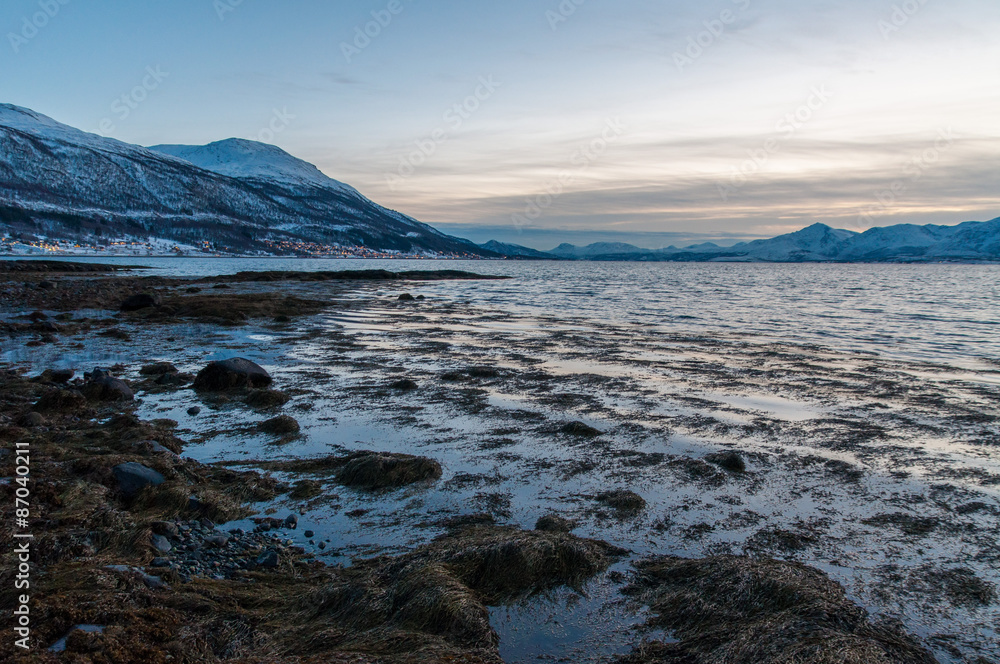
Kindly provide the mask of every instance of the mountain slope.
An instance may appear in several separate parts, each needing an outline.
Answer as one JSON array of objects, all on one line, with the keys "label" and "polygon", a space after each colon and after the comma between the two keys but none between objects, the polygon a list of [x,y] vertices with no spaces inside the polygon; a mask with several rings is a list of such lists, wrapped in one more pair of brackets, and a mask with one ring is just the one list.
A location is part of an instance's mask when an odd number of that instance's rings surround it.
[{"label": "mountain slope", "polygon": [[152,150],[76,130],[30,110],[10,105],[0,105],[0,221],[16,231],[71,238],[155,236],[196,245],[205,239],[233,251],[274,251],[275,242],[292,248],[301,243],[360,245],[376,250],[492,255],[470,242],[444,234],[405,215],[381,207],[348,186],[327,177],[317,169],[273,146],[241,140],[224,141],[203,147],[165,146]]},{"label": "mountain slope", "polygon": [[231,177],[247,180],[258,180],[300,186],[312,186],[331,189],[360,196],[355,189],[323,174],[316,166],[294,157],[276,146],[235,138],[220,141],[202,146],[178,145],[165,145],[151,146],[149,150],[179,158],[206,170]]},{"label": "mountain slope", "polygon": [[479,246],[483,249],[506,257],[551,260],[557,259],[557,256],[547,252],[541,251],[515,244],[499,242],[500,241],[492,240]]}]

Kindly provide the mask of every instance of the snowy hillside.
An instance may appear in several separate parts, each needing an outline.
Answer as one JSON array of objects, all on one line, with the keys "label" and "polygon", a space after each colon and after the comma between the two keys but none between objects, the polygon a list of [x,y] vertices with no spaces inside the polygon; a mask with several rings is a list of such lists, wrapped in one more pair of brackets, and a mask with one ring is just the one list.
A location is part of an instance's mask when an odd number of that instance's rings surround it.
[{"label": "snowy hillside", "polygon": [[294,157],[276,146],[240,139],[227,139],[203,146],[171,145],[151,146],[150,150],[179,158],[206,170],[234,178],[264,180],[299,186],[313,186],[331,189],[357,196],[362,196],[355,189],[323,174],[316,166]]},{"label": "snowy hillside", "polygon": [[0,105],[0,220],[8,231],[56,238],[131,237],[158,237],[198,246],[204,240],[234,251],[272,251],[277,245],[292,253],[300,244],[341,244],[394,252],[426,252],[491,255],[470,242],[444,234],[405,215],[377,205],[352,188],[326,176],[317,169],[273,146],[241,140],[223,141],[206,146],[163,146],[154,150],[79,131],[30,110],[10,105]]}]

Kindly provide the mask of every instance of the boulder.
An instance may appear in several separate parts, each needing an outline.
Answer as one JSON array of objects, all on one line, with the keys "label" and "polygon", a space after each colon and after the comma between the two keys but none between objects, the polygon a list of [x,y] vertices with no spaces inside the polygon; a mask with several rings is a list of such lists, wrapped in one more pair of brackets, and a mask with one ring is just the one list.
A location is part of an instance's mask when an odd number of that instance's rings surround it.
[{"label": "boulder", "polygon": [[93,372],[85,374],[85,382],[81,390],[86,398],[93,401],[127,401],[134,399],[134,392],[124,381],[116,377],[108,371],[96,368]]},{"label": "boulder", "polygon": [[154,534],[151,539],[152,546],[157,551],[164,554],[171,552],[172,546],[167,538],[161,535]]},{"label": "boulder", "polygon": [[259,410],[266,410],[278,408],[290,401],[290,397],[286,394],[278,390],[268,389],[256,389],[250,391],[245,397],[244,402],[252,408]]},{"label": "boulder", "polygon": [[726,470],[733,473],[744,473],[746,470],[746,465],[744,459],[737,453],[733,451],[724,451],[708,455],[705,460]]},{"label": "boulder", "polygon": [[568,533],[574,529],[576,525],[575,521],[553,514],[549,514],[538,519],[535,526],[535,530],[544,532],[563,533]]},{"label": "boulder", "polygon": [[287,415],[282,415],[262,422],[259,426],[261,431],[275,435],[289,435],[299,433],[300,429],[299,423],[293,418]]},{"label": "boulder", "polygon": [[272,382],[272,378],[264,369],[255,363],[244,358],[232,358],[227,360],[212,362],[200,371],[195,380],[194,385],[195,389],[207,391],[223,391],[241,388],[267,388]]},{"label": "boulder", "polygon": [[576,421],[567,424],[562,427],[561,431],[566,434],[581,437],[596,437],[602,435],[601,431],[582,422]]},{"label": "boulder", "polygon": [[256,563],[257,567],[268,569],[277,568],[280,562],[277,552],[270,550],[258,556]]},{"label": "boulder", "polygon": [[365,451],[356,453],[347,458],[337,478],[342,485],[371,490],[402,487],[419,482],[439,479],[442,475],[442,467],[437,461],[427,458],[401,454],[370,452]]},{"label": "boulder", "polygon": [[176,366],[168,362],[158,362],[141,367],[140,374],[147,376],[161,376],[165,374],[174,374],[179,372]]},{"label": "boulder", "polygon": [[400,391],[410,391],[418,389],[418,384],[411,379],[401,379],[390,384],[389,388]]},{"label": "boulder", "polygon": [[147,487],[158,486],[166,481],[161,474],[139,463],[129,462],[113,467],[113,474],[123,495],[128,498],[134,497]]},{"label": "boulder", "polygon": [[604,504],[617,510],[626,511],[637,511],[643,509],[646,505],[646,501],[639,495],[631,491],[627,490],[618,489],[616,490],[604,492],[596,496],[596,500]]},{"label": "boulder", "polygon": [[64,412],[68,413],[77,411],[87,406],[87,400],[80,391],[67,389],[54,389],[45,393],[34,406],[34,409],[42,413],[51,412]]},{"label": "boulder", "polygon": [[159,296],[149,293],[135,294],[127,298],[121,303],[120,308],[121,312],[131,312],[160,306],[161,302]]}]

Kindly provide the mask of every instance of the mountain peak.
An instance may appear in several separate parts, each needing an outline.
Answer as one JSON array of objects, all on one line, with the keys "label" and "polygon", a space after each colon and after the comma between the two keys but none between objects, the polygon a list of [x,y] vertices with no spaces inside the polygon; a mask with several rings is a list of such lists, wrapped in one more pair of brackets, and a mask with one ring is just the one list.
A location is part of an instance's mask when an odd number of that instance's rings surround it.
[{"label": "mountain peak", "polygon": [[359,195],[352,187],[326,176],[316,166],[293,156],[277,146],[245,139],[229,138],[201,146],[187,145],[160,145],[149,147],[153,151],[185,160],[203,169],[231,177],[265,180],[286,184],[314,186]]}]

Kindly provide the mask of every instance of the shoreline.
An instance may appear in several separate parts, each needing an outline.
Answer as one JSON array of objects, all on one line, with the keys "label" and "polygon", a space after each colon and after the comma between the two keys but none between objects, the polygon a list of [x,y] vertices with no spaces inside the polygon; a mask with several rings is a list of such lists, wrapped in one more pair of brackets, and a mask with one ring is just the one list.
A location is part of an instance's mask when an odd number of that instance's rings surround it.
[{"label": "shoreline", "polygon": [[[16,324],[18,326],[7,330],[22,340],[34,335],[51,334],[55,339],[45,344],[61,344],[60,337],[95,339],[112,329],[136,338],[131,360],[117,370],[128,380],[132,388],[138,388],[143,402],[139,407],[144,414],[141,421],[129,419],[125,423],[118,418],[134,410],[132,405],[122,409],[120,405],[87,402],[83,410],[64,413],[70,416],[69,422],[63,418],[64,414],[54,410],[51,415],[44,415],[45,423],[25,428],[16,424],[33,411],[26,412],[46,391],[57,388],[47,378],[41,382],[11,376],[5,379],[9,382],[2,392],[8,396],[22,394],[18,398],[6,400],[4,414],[13,427],[24,432],[10,434],[43,440],[56,432],[63,436],[103,431],[107,425],[99,424],[111,416],[110,422],[119,422],[127,431],[135,430],[130,438],[156,441],[172,453],[179,452],[182,443],[192,453],[218,435],[221,436],[223,449],[231,433],[227,433],[227,427],[232,428],[232,421],[263,418],[259,423],[250,423],[240,436],[248,436],[257,452],[257,459],[250,459],[244,463],[255,468],[268,465],[259,456],[279,453],[279,460],[285,451],[293,451],[292,458],[317,458],[313,453],[299,457],[295,447],[304,443],[297,434],[266,434],[254,430],[283,414],[297,420],[309,420],[311,414],[324,408],[300,409],[317,398],[313,395],[317,379],[282,372],[275,376],[275,388],[284,392],[290,403],[275,405],[282,398],[280,395],[252,395],[242,392],[210,398],[204,395],[197,397],[206,411],[219,418],[219,423],[208,427],[193,417],[190,421],[174,415],[182,405],[190,402],[188,389],[197,368],[183,351],[170,358],[169,341],[159,351],[152,351],[146,338],[155,339],[158,335],[166,336],[152,328],[162,328],[163,330],[183,330],[177,325],[180,320],[195,320],[206,328],[196,334],[209,338],[217,332],[250,326],[253,330],[270,329],[270,334],[286,335],[293,347],[310,348],[311,321],[320,311],[353,312],[368,309],[370,295],[364,295],[361,302],[344,298],[353,287],[336,282],[302,281],[292,276],[281,280],[264,282],[244,278],[242,281],[232,275],[235,292],[208,287],[209,284],[226,285],[227,277],[202,279],[205,290],[198,293],[170,293],[172,289],[190,288],[191,280],[175,280],[177,283],[158,282],[162,303],[146,309],[161,309],[164,305],[175,309],[165,315],[152,315],[152,310],[106,316],[106,313],[100,318],[77,319],[73,314],[69,320],[47,321],[46,318]],[[451,625],[441,636],[441,625],[437,622],[429,634],[413,626],[427,624],[428,617],[420,612],[411,614],[416,623],[394,622],[396,618],[384,616],[375,622],[382,630],[374,641],[363,641],[374,636],[348,621],[338,628],[333,623],[324,622],[322,628],[314,621],[291,627],[287,623],[269,623],[266,614],[241,615],[238,619],[247,621],[257,630],[272,624],[275,629],[286,628],[295,631],[295,639],[282,646],[306,637],[314,640],[318,634],[329,634],[330,629],[340,629],[339,641],[328,641],[327,645],[334,649],[324,651],[323,657],[332,657],[323,661],[342,661],[336,658],[350,652],[356,658],[381,657],[383,661],[411,661],[415,653],[405,650],[389,652],[384,650],[386,641],[402,637],[402,643],[420,643],[419,647],[431,648],[420,653],[423,657],[458,657],[459,661],[499,661],[498,638],[487,621],[483,624],[487,604],[509,602],[513,598],[520,600],[546,588],[566,584],[581,584],[582,578],[574,565],[568,568],[554,562],[563,558],[561,553],[555,559],[544,558],[538,563],[540,572],[531,585],[504,589],[504,593],[483,585],[483,577],[474,571],[482,564],[472,553],[469,559],[463,557],[467,551],[479,551],[489,558],[494,545],[504,551],[518,551],[517,561],[532,558],[537,548],[557,551],[581,550],[583,569],[589,570],[584,576],[592,576],[612,562],[613,555],[622,555],[624,552],[613,545],[635,550],[634,544],[617,539],[634,526],[629,525],[644,520],[659,505],[652,502],[637,509],[629,502],[616,502],[621,496],[597,500],[584,496],[562,498],[563,508],[558,518],[585,522],[579,538],[561,530],[567,526],[558,521],[553,521],[555,530],[531,531],[534,520],[518,523],[520,518],[503,517],[513,506],[504,507],[502,503],[483,503],[487,511],[477,516],[477,513],[470,514],[468,506],[464,511],[466,517],[476,517],[464,521],[447,521],[462,515],[462,513],[431,520],[438,525],[432,525],[428,533],[417,538],[423,543],[403,547],[406,551],[363,562],[357,557],[355,564],[344,569],[324,566],[323,571],[307,562],[311,556],[322,555],[322,548],[300,553],[284,544],[278,560],[288,560],[291,576],[276,572],[248,571],[255,583],[265,588],[242,589],[238,591],[228,588],[224,590],[256,603],[266,596],[268,601],[276,601],[268,592],[289,602],[293,596],[300,602],[309,596],[315,601],[315,586],[335,586],[353,597],[367,597],[359,588],[382,587],[385,592],[401,592],[401,588],[410,588],[405,593],[415,592],[419,601],[430,601],[423,593],[437,593],[436,597],[443,597],[442,592],[457,592],[456,596],[448,601],[449,611],[447,624]],[[640,472],[642,468],[658,468],[659,466],[686,477],[697,492],[725,489],[726,494],[744,495],[744,500],[762,490],[765,477],[771,477],[769,467],[784,462],[759,450],[737,450],[746,470],[738,470],[738,464],[731,463],[728,469],[720,456],[718,460],[705,462],[676,453],[639,456],[636,450],[619,449],[605,442],[610,420],[597,420],[589,416],[585,425],[563,430],[562,425],[554,425],[531,414],[529,410],[514,410],[509,412],[525,431],[502,433],[500,428],[480,442],[485,458],[507,458],[499,456],[518,449],[510,441],[523,433],[538,437],[539,441],[556,441],[560,447],[583,450],[586,455],[616,464],[628,461],[625,467]],[[426,369],[419,362],[408,371],[395,374],[399,385],[394,387],[381,377],[373,385],[370,378],[355,387],[337,387],[339,396],[352,404],[394,403],[407,407],[393,416],[400,421],[421,416],[413,401],[423,404],[422,409],[436,408],[457,409],[468,414],[481,413],[487,393],[493,394],[497,390],[512,391],[505,387],[510,382],[514,392],[524,388],[534,398],[545,398],[550,406],[573,418],[573,404],[587,404],[583,394],[560,394],[550,392],[560,381],[540,374],[534,375],[524,367],[515,370],[519,361],[516,355],[503,362],[494,361],[490,364],[467,364],[467,370],[439,372],[440,384],[431,385]],[[151,447],[134,450],[129,448],[125,457],[118,445],[124,439],[120,434],[91,437],[81,445],[78,460],[72,459],[72,463],[83,463],[93,469],[93,458],[118,455],[133,462],[160,463],[165,476],[173,473],[193,479],[195,485],[212,484],[211,477],[230,478],[228,481],[219,481],[211,492],[222,491],[221,486],[242,484],[246,480],[265,488],[264,493],[256,494],[257,498],[276,494],[264,501],[264,505],[288,504],[302,506],[308,515],[314,509],[324,509],[321,502],[310,508],[310,501],[321,499],[325,494],[342,493],[343,466],[351,462],[349,456],[357,451],[335,449],[328,455],[330,466],[318,474],[306,467],[289,467],[286,461],[274,461],[269,472],[288,473],[297,475],[293,482],[267,479],[255,472],[250,474],[232,472],[231,465],[201,462],[186,456],[183,461]],[[125,565],[129,570],[94,569],[89,582],[100,584],[96,587],[118,588],[118,598],[141,597],[143,602],[152,602],[155,607],[160,598],[178,593],[176,602],[203,601],[197,597],[210,597],[217,602],[223,589],[213,589],[212,583],[233,584],[232,579],[193,581],[185,585],[179,578],[167,574],[169,590],[151,587],[144,575],[155,576],[149,565],[155,553],[148,547],[152,547],[153,524],[172,520],[179,531],[182,526],[195,530],[197,518],[187,518],[198,515],[185,512],[190,506],[186,494],[183,500],[155,498],[157,492],[144,499],[150,501],[137,514],[139,518],[135,527],[142,527],[140,538],[132,538],[126,551],[107,565]],[[763,567],[753,569],[734,562],[748,559],[738,556],[734,558],[720,550],[708,557],[689,557],[688,563],[674,558],[654,559],[652,552],[638,552],[627,557],[628,560],[647,560],[638,575],[635,571],[629,573],[628,584],[622,579],[617,582],[636,597],[641,597],[646,606],[668,603],[669,593],[702,593],[708,599],[707,589],[679,588],[662,584],[664,579],[672,578],[665,570],[677,564],[703,565],[706,574],[714,573],[713,570],[727,570],[723,576],[734,578],[747,573],[747,579],[766,578],[771,572],[783,577],[791,574],[785,563],[775,561],[773,569],[763,562]],[[807,551],[828,535],[824,532],[824,526],[814,523],[800,529],[763,528],[760,532],[766,534],[756,539],[757,554],[750,553],[752,559],[767,561],[777,554],[781,558],[798,551]],[[423,325],[422,318],[433,315],[446,318],[463,317],[470,313],[452,303],[436,301],[424,303],[397,300],[394,293],[377,301],[377,308],[391,320],[403,325]],[[402,489],[402,494],[411,496],[410,503],[441,492],[463,490],[463,486],[489,488],[492,481],[486,476],[476,476],[446,468],[443,479],[435,480],[432,474],[417,481],[411,489]],[[138,645],[151,638],[149,631],[111,632],[84,635],[81,631],[67,642],[74,652],[86,653],[88,648],[109,647],[110,643]],[[281,288],[281,296],[298,298],[302,303],[322,302],[323,305],[317,309],[302,304],[299,310],[283,312],[259,307],[257,310],[244,310],[245,316],[226,319],[222,315],[220,309],[239,311],[249,301],[266,301],[261,298],[269,288]],[[891,512],[870,516],[880,529],[901,528],[905,532],[912,531],[911,537],[917,541],[944,527],[938,521],[900,520]],[[345,489],[350,495],[342,496],[347,503],[369,504],[374,508],[372,515],[358,515],[357,520],[369,518],[382,511],[382,504],[386,501],[387,515],[393,511],[398,491],[386,486],[389,492],[370,494],[368,489]],[[430,576],[436,580],[431,585],[421,585],[418,589],[407,586],[406,575],[398,575],[414,565],[430,565],[432,568],[418,567],[419,570],[439,569],[437,566],[471,565],[473,570],[460,572],[457,576]],[[386,358],[398,363],[403,357],[396,350],[380,349],[367,363],[341,357],[346,375],[370,372],[384,374]],[[801,582],[842,608],[839,609],[857,617],[855,604],[838,599],[838,590],[813,572],[794,568],[802,573]],[[831,465],[829,461],[811,462],[818,465],[822,473],[833,473],[826,476],[841,478],[847,487],[857,485],[860,489],[869,481],[867,472],[852,464]],[[673,629],[691,629],[701,635],[701,630],[712,630],[712,611],[696,619],[687,616],[686,619],[663,611],[656,620],[673,626]],[[124,293],[136,285],[129,277],[114,278],[120,287],[111,287],[99,294],[97,303],[104,302],[106,311],[110,302],[122,302]],[[425,347],[419,336],[405,332],[401,327],[395,334],[400,343],[410,344],[410,354],[434,357],[435,348],[429,341]],[[203,313],[198,308],[177,305],[178,299],[206,297],[206,291],[213,297],[219,296],[214,312]],[[596,377],[587,378],[587,373],[570,376],[573,381],[582,380],[581,385],[589,381],[600,387],[601,391],[619,391],[624,388],[624,379],[596,380]],[[156,374],[139,371],[146,361],[175,361],[181,371]],[[93,481],[93,486],[103,488],[112,501],[114,498],[117,485],[106,475],[108,467],[95,471],[100,481]],[[259,500],[235,502],[214,515],[227,518],[242,515],[239,509],[261,504]],[[399,512],[397,517],[405,521],[428,520],[428,515],[418,506]],[[424,455],[450,459],[425,442],[409,450],[420,458]],[[338,354],[354,352],[348,342],[351,340],[340,333],[327,341],[339,349]],[[919,647],[885,661],[933,661],[919,654]],[[94,613],[68,614],[63,621],[76,624],[100,624],[90,618]],[[867,620],[854,623],[864,639],[879,639],[890,632],[868,632]],[[337,609],[336,600],[323,599],[328,614],[322,620],[330,620],[331,615],[347,620]],[[781,354],[792,354],[795,349],[774,344],[773,350],[767,352],[775,354],[771,361],[781,362]],[[299,493],[298,502],[293,498],[291,503],[273,503],[280,498],[279,489]],[[686,526],[664,522],[664,530],[685,538]],[[585,477],[591,470],[566,465],[557,470],[564,473],[578,473],[576,477]],[[240,539],[247,534],[253,535],[256,527],[244,528],[245,533],[230,536],[234,545],[248,543]],[[367,598],[358,604],[373,612],[371,620],[380,615],[377,604],[371,604]],[[608,523],[607,537],[593,539],[595,527]],[[51,442],[39,443],[45,453],[55,456],[58,447]],[[162,417],[149,419],[148,409],[167,408]],[[990,600],[989,584],[980,580],[981,597]],[[72,419],[95,408],[95,417],[81,418],[81,423],[72,423]],[[72,448],[57,452],[63,456],[61,463],[71,460],[74,452]],[[646,649],[648,656],[664,657],[666,654],[662,649]],[[761,430],[756,424],[746,423],[746,435]],[[281,651],[282,661],[294,661],[292,651]],[[599,413],[602,406],[595,401],[584,409]],[[390,456],[399,452],[382,447],[373,451]],[[200,541],[203,543],[208,537],[226,536],[222,531],[217,535],[210,529]],[[625,661],[639,662],[644,655],[638,651]],[[228,353],[239,353],[239,345],[227,343]],[[644,481],[637,481],[635,490],[646,493]],[[704,427],[706,424],[692,418],[689,426]],[[986,512],[970,512],[969,514],[990,514],[990,503],[984,503]],[[120,612],[120,619],[126,622],[137,619]],[[977,577],[960,577],[955,580],[972,583]],[[903,644],[909,638],[897,634],[892,637]],[[695,650],[685,651],[690,656],[708,656]],[[289,608],[286,615],[294,614],[302,608],[294,602],[296,609]],[[306,659],[318,656],[318,653],[297,653]],[[148,534],[150,544],[140,547],[141,539]],[[677,648],[695,648],[684,640]],[[434,330],[438,324],[431,319],[425,324]],[[255,565],[264,551],[251,556]],[[176,610],[175,599],[164,604]],[[525,353],[537,352],[528,346],[520,351]],[[296,291],[290,295],[286,291],[293,283]],[[285,511],[278,511],[279,521],[288,514]],[[169,526],[156,526],[160,530],[172,532]],[[125,503],[120,504],[126,514],[131,511]],[[146,567],[140,575],[131,568]],[[690,531],[691,542],[696,542],[695,531]],[[707,423],[707,426],[718,429],[719,423]],[[57,329],[45,331],[47,325],[55,325]],[[890,389],[883,398],[894,398]],[[197,425],[198,432],[184,433]],[[379,517],[370,526],[376,530]],[[459,565],[454,556],[459,556],[464,562]],[[344,651],[343,643],[354,643]],[[59,537],[58,528],[49,532]],[[612,545],[603,544],[600,540],[607,539]],[[637,645],[641,640],[637,635],[633,645]],[[82,383],[71,389],[79,389],[85,387]],[[295,321],[306,325],[301,330]],[[417,576],[422,578],[430,572],[426,571]],[[487,431],[496,425],[487,423]],[[140,617],[136,624],[142,623],[146,618]],[[303,543],[297,542],[292,547],[301,547]],[[422,605],[421,612],[432,605]],[[206,500],[200,507],[202,510],[208,504]],[[254,661],[250,656],[241,661]],[[320,493],[305,497],[319,489]],[[349,661],[369,661],[365,659],[353,659]],[[849,390],[846,385],[836,389]],[[416,387],[404,382],[409,379]],[[193,625],[182,620],[179,624]],[[867,439],[862,435],[858,443]],[[365,284],[356,284],[364,290]],[[384,470],[375,474],[384,476]],[[310,621],[319,618],[313,614]],[[624,457],[618,453],[628,451]],[[733,514],[741,513],[737,507]],[[753,349],[746,349],[744,352],[751,353]],[[789,461],[798,463],[792,456]],[[679,628],[678,625],[688,625],[686,628]],[[164,376],[171,377],[158,382]],[[724,647],[724,643],[712,647]],[[281,442],[285,436],[290,440]],[[558,386],[565,391],[567,386]],[[271,440],[265,443],[255,441]],[[366,351],[360,350],[362,357]],[[690,624],[683,621],[693,620]]]}]

